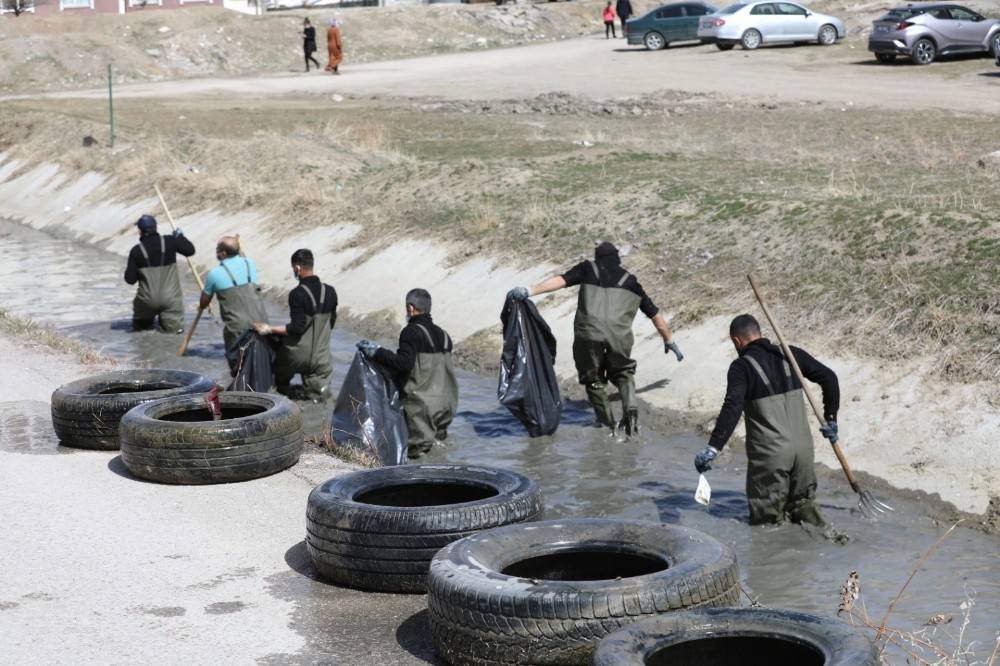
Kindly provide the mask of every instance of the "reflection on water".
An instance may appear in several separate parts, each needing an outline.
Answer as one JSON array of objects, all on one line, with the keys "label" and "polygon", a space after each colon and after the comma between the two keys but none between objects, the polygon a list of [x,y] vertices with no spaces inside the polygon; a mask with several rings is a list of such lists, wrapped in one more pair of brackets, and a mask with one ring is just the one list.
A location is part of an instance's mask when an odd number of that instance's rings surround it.
[{"label": "reflection on water", "polygon": [[[856,498],[844,482],[822,481],[819,493],[822,509],[833,525],[851,535],[850,543],[835,544],[797,527],[749,528],[744,491],[745,458],[730,454],[708,474],[713,488],[711,505],[703,508],[692,499],[697,478],[692,461],[705,439],[688,432],[659,432],[647,427],[638,441],[617,442],[593,426],[589,406],[581,400],[567,400],[560,429],[553,436],[530,440],[518,421],[496,403],[496,379],[459,371],[460,408],[447,445],[436,448],[427,459],[432,462],[486,464],[510,468],[536,478],[546,496],[546,517],[623,517],[676,523],[706,532],[730,545],[738,553],[745,591],[763,605],[834,615],[841,588],[851,571],[859,572],[865,603],[876,625],[932,543],[947,529],[925,518],[920,505],[900,497],[883,497],[897,512],[874,524],[856,511]],[[182,336],[130,332],[131,301],[135,290],[122,281],[125,258],[9,224],[0,225],[0,308],[47,323],[125,363],[200,371],[224,382],[228,377],[219,324],[203,316],[185,357],[176,356]],[[913,632],[938,613],[953,617],[951,624],[937,629],[957,634],[962,618],[959,607],[969,596],[975,600],[964,642],[980,641],[979,659],[989,657],[1000,622],[1000,583],[994,563],[998,540],[963,528],[944,540],[912,582],[887,623],[890,628]],[[334,358],[334,393],[349,365],[357,337],[340,324],[330,340]],[[329,416],[329,408],[306,407],[307,431],[318,433]],[[193,319],[198,287],[182,265],[188,322]],[[285,304],[269,303],[273,321],[286,321]],[[260,268],[264,279],[287,273],[286,266]],[[353,295],[341,293],[341,302],[350,303]],[[671,391],[668,383],[653,388]],[[395,340],[380,340],[391,347]]]}]

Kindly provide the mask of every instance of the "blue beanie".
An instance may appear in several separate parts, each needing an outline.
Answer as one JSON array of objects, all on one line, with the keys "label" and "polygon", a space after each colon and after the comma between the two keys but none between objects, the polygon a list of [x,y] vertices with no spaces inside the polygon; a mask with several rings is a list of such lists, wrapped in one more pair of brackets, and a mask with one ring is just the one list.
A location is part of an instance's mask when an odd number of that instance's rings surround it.
[{"label": "blue beanie", "polygon": [[136,223],[136,226],[141,230],[147,231],[155,229],[157,224],[155,218],[149,215],[142,215]]}]

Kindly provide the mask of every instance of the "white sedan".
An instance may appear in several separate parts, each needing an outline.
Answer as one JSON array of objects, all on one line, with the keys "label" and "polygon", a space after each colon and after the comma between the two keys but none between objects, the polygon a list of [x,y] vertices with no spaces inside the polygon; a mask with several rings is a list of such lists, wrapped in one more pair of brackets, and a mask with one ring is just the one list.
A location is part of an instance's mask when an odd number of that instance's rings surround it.
[{"label": "white sedan", "polygon": [[835,17],[814,12],[800,5],[790,2],[740,2],[702,18],[697,32],[698,38],[704,43],[715,43],[720,50],[730,50],[737,44],[748,50],[754,49],[764,43],[817,41],[820,45],[831,45],[846,36],[846,28],[843,21]]}]

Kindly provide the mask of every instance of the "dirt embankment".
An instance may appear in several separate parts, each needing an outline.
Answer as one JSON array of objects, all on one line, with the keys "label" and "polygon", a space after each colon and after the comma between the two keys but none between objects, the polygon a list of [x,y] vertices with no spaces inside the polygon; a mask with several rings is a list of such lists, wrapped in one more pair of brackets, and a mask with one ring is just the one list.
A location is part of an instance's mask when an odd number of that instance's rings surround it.
[{"label": "dirt embankment", "polygon": [[[95,18],[94,44],[76,46],[94,77],[107,50],[128,44],[131,64],[152,63],[153,69],[121,78],[163,82],[130,88],[116,101],[118,144],[106,148],[107,105],[100,92],[75,99],[26,98],[8,103],[14,119],[0,130],[0,213],[123,252],[127,221],[158,208],[150,183],[160,183],[184,229],[200,247],[210,247],[223,228],[254,238],[260,265],[284,268],[293,249],[307,245],[331,261],[321,271],[345,296],[345,306],[362,325],[390,340],[398,326],[400,290],[419,282],[442,304],[435,315],[453,335],[470,365],[489,368],[496,361],[498,304],[509,287],[541,280],[586,255],[596,240],[612,239],[628,251],[626,262],[669,315],[688,360],[668,365],[646,322],[636,322],[640,385],[669,387],[643,394],[651,405],[702,431],[711,426],[732,352],[724,333],[733,313],[757,310],[743,277],[750,269],[762,276],[787,335],[830,363],[842,377],[845,450],[856,471],[927,493],[990,521],[991,499],[1000,495],[995,434],[1000,426],[1000,395],[995,384],[998,319],[998,173],[988,160],[995,115],[970,116],[940,109],[944,104],[997,105],[990,61],[962,59],[925,68],[871,66],[861,31],[880,7],[851,8],[851,38],[835,47],[768,48],[749,53],[694,46],[650,54],[598,36],[600,2],[546,5],[413,7],[345,12],[349,65],[343,77],[298,74],[300,13],[254,18],[192,11]],[[53,90],[87,84],[67,65],[23,69],[7,90]],[[572,337],[572,298],[559,295],[543,300],[544,311],[565,346]],[[399,56],[461,51],[439,57],[362,63],[364,49],[389,43]],[[31,47],[65,56],[54,41],[77,33],[64,21]],[[245,49],[214,60],[197,49],[207,35],[220,48]],[[531,48],[490,49],[488,30]],[[569,354],[561,354],[558,371],[575,391]],[[244,76],[205,81],[175,78],[202,73]],[[127,26],[140,26],[146,37],[125,39]],[[820,461],[837,470],[832,454],[820,447]],[[98,137],[98,147],[81,148],[83,135]],[[944,140],[934,132],[943,124],[956,129]],[[594,37],[562,40],[577,31]],[[898,122],[886,123],[886,104]]]}]

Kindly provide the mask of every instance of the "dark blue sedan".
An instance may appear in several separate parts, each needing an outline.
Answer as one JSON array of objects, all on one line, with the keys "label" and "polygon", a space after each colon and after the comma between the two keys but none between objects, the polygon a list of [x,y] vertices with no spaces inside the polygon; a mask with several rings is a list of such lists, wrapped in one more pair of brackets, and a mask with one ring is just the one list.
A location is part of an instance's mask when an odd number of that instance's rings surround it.
[{"label": "dark blue sedan", "polygon": [[658,50],[668,47],[672,42],[698,40],[697,34],[700,18],[717,11],[717,7],[701,2],[673,2],[659,7],[638,18],[627,20],[625,30],[626,42],[631,45],[645,45],[648,50]]}]

